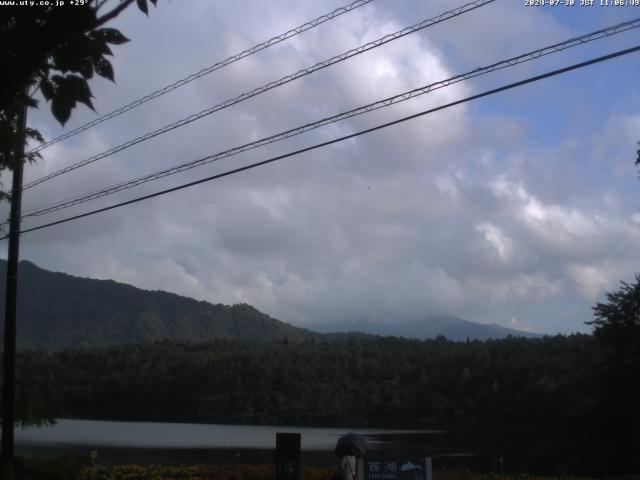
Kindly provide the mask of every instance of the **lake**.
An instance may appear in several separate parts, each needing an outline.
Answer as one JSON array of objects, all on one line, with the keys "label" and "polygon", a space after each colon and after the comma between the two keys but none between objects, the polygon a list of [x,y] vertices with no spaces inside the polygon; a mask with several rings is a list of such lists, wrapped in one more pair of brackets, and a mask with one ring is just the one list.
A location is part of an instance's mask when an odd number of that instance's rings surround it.
[{"label": "lake", "polygon": [[[92,450],[97,450],[100,463],[111,464],[135,464],[256,463],[272,463],[275,446],[276,432],[299,432],[301,436],[304,463],[320,466],[335,465],[336,461],[333,451],[338,438],[351,430],[347,429],[295,427],[255,426],[141,422],[129,422],[59,419],[55,425],[46,427],[15,428],[16,453],[28,455],[60,455],[67,454],[88,457]],[[372,429],[355,429],[369,438],[371,447],[380,448],[393,444],[394,438],[412,439],[412,443],[421,442],[424,436],[438,432],[420,431]]]}]

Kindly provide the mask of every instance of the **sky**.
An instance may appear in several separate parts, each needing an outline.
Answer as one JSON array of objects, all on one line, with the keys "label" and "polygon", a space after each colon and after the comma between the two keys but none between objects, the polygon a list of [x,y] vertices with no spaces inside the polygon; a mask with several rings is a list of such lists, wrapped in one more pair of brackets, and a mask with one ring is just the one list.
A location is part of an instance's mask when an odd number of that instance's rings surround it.
[{"label": "sky", "polygon": [[[633,282],[640,256],[640,215],[635,143],[640,139],[640,52],[434,113],[401,124],[168,195],[23,235],[20,256],[47,269],[84,277],[112,279],[150,290],[164,290],[215,303],[248,303],[278,319],[300,326],[350,320],[401,322],[441,314],[547,334],[590,331],[591,307],[624,282]],[[312,74],[24,192],[23,209],[28,210],[239,145],[511,57],[640,16],[640,7],[568,6],[525,6],[525,0],[500,0]],[[113,48],[116,84],[96,77],[90,81],[100,115],[347,3],[338,1],[191,0],[187,2],[160,0],[147,17],[132,7],[112,23],[132,41]],[[375,0],[368,5],[193,82],[104,124],[45,149],[42,160],[25,168],[27,182],[323,60],[463,4],[455,1]],[[431,92],[421,97],[105,198],[23,223],[25,228],[167,188],[358,131],[513,82],[640,43],[640,32],[635,30]],[[57,124],[45,104],[29,113],[28,123],[49,139],[95,118],[97,114],[80,105],[64,128]]]}]

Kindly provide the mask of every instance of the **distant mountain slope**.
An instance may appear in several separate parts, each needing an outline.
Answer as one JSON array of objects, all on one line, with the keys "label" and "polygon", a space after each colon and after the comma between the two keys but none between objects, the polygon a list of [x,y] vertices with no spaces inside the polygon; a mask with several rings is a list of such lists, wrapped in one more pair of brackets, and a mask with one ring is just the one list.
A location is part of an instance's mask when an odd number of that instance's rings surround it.
[{"label": "distant mountain slope", "polygon": [[[374,335],[389,335],[425,339],[443,335],[452,340],[499,338],[509,335],[530,336],[526,333],[499,326],[473,323],[456,317],[427,317],[421,320],[398,319],[394,322],[377,323],[364,321],[336,323],[321,323],[307,327],[317,331],[296,327],[273,318],[246,304],[230,306],[205,302],[161,291],[148,291],[110,280],[99,280],[77,277],[40,268],[28,261],[21,261],[20,266],[20,280],[18,304],[18,347],[23,348],[59,349],[69,347],[87,347],[145,343],[167,339],[180,342],[201,343],[218,338],[231,339],[254,343],[268,343],[286,340],[293,342],[313,341],[337,343],[345,343],[351,338],[365,338]],[[6,261],[0,259],[0,319],[4,314],[4,287],[6,275]]]},{"label": "distant mountain slope", "polygon": [[[47,271],[27,261],[21,261],[20,266],[18,309],[18,347],[54,349],[69,347],[86,347],[149,342],[166,339],[177,341],[202,343],[217,338],[235,339],[250,342],[272,342],[287,339],[293,342],[322,338],[322,335],[276,320],[246,304],[230,306],[212,304],[161,291],[148,291],[110,280],[99,280],[75,277],[67,274]],[[0,262],[0,286],[4,292],[6,261]],[[4,294],[0,299],[0,315],[4,316]]]},{"label": "distant mountain slope", "polygon": [[525,337],[536,337],[541,335],[507,328],[495,323],[491,324],[481,324],[468,321],[458,317],[443,315],[433,315],[418,319],[396,319],[392,322],[388,321],[378,321],[360,320],[345,322],[321,323],[306,325],[310,329],[321,332],[344,332],[355,331],[375,335],[392,336],[421,339],[434,338],[441,334],[450,340],[464,341],[468,338],[481,340],[503,338],[509,335]]}]

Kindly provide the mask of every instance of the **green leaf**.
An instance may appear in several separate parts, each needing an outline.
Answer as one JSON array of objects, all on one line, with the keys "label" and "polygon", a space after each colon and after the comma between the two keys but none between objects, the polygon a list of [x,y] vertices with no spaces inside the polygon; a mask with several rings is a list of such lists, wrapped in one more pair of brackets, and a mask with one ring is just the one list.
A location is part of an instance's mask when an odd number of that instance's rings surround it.
[{"label": "green leaf", "polygon": [[57,97],[52,100],[51,110],[54,116],[63,126],[70,117],[73,106],[75,106],[75,102],[71,102],[67,99],[61,97]]},{"label": "green leaf", "polygon": [[125,43],[130,40],[122,34],[119,30],[112,28],[103,28],[92,32],[91,36],[96,39],[102,40],[102,41],[113,44],[118,45]]},{"label": "green leaf", "polygon": [[89,40],[90,44],[90,48],[91,54],[93,58],[104,55],[112,55],[112,52],[110,48],[107,44],[105,40],[100,38],[92,38]]},{"label": "green leaf", "polygon": [[137,2],[138,7],[141,11],[147,15],[148,15],[148,11],[147,0],[136,0]]},{"label": "green leaf", "polygon": [[38,100],[34,99],[31,97],[26,97],[24,102],[27,107],[36,108],[38,108]]},{"label": "green leaf", "polygon": [[40,88],[43,95],[46,100],[50,100],[54,97],[55,93],[55,88],[51,82],[48,78],[43,78],[40,83]]},{"label": "green leaf", "polygon": [[93,66],[90,59],[88,58],[83,58],[80,64],[79,72],[81,73],[84,78],[89,79],[93,77]]},{"label": "green leaf", "polygon": [[101,56],[100,58],[94,60],[93,64],[97,74],[114,82],[114,75],[113,68],[110,62]]},{"label": "green leaf", "polygon": [[64,94],[75,101],[80,102],[86,105],[90,108],[95,111],[95,109],[91,101],[92,95],[91,91],[86,80],[76,75],[68,75],[65,79],[64,90]]},{"label": "green leaf", "polygon": [[93,52],[92,46],[93,40],[83,36],[74,36],[74,38],[63,42],[51,51],[51,59],[53,68],[60,71],[65,72],[69,71],[74,72],[79,72],[83,70],[83,65]]},{"label": "green leaf", "polygon": [[35,140],[39,142],[40,143],[44,143],[44,138],[38,130],[27,127],[25,130],[25,134],[27,138],[30,138]]},{"label": "green leaf", "polygon": [[51,81],[53,81],[58,87],[62,84],[64,83],[64,78],[62,75],[56,74],[51,77]]}]

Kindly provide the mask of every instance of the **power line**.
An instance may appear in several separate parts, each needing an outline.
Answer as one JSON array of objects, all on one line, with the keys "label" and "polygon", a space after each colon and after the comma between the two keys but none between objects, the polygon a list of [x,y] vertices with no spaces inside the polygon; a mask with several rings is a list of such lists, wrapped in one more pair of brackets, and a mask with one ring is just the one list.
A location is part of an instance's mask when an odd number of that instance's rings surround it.
[{"label": "power line", "polygon": [[[432,113],[511,89],[585,67],[591,65],[625,55],[635,52],[640,51],[640,45],[622,50],[586,61],[568,66],[512,83],[478,94],[440,106],[357,132],[330,140],[251,164],[177,186],[84,213],[23,230],[19,233],[26,233],[54,226],[142,201],[211,181],[248,170],[323,147],[379,130],[398,124]],[[0,240],[8,237],[4,236]]]},{"label": "power line", "polygon": [[116,117],[145,103],[183,86],[195,80],[227,66],[240,60],[286,40],[369,3],[374,0],[357,0],[347,5],[341,7],[277,36],[273,37],[268,40],[227,58],[151,93],[100,117],[40,145],[32,149],[29,153],[38,152],[54,144],[76,135],[106,121]]},{"label": "power line", "polygon": [[612,26],[558,43],[461,74],[381,100],[332,116],[282,132],[202,158],[121,183],[116,185],[27,211],[21,218],[35,217],[54,212],[135,187],[148,182],[156,180],[194,168],[253,149],[298,135],[323,126],[406,101],[444,87],[472,78],[510,67],[570,48],[640,27],[640,17],[635,19]]},{"label": "power line", "polygon": [[476,0],[462,6],[398,31],[384,36],[378,39],[303,69],[233,98],[189,116],[112,148],[106,151],[49,174],[24,185],[25,190],[61,175],[72,171],[124,150],[137,144],[193,122],[211,114],[273,89],[330,66],[418,31],[458,16],[495,1],[496,0]]}]

